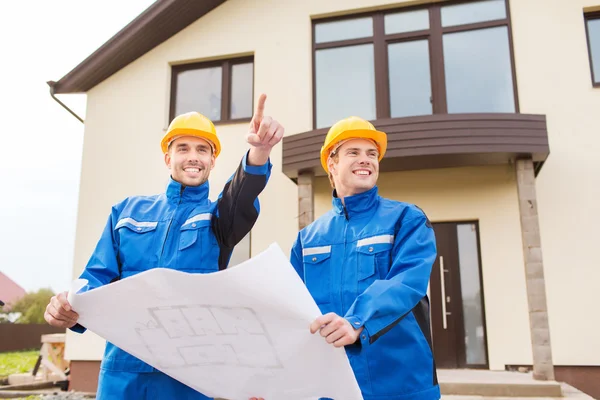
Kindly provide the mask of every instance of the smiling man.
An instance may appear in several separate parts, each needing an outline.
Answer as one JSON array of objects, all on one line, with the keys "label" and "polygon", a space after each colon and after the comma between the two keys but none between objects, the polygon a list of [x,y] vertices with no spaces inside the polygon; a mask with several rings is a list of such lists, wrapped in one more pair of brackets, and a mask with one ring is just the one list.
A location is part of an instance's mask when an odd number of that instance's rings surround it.
[{"label": "smiling man", "polygon": [[[285,129],[269,116],[263,116],[266,96],[261,95],[246,138],[250,148],[216,202],[208,200],[209,187],[208,178],[221,149],[214,125],[209,119],[194,111],[178,116],[172,121],[161,142],[165,163],[172,174],[165,193],[153,196],[136,196],[128,198],[113,207],[104,231],[81,277],[89,281],[85,290],[90,290],[153,268],[168,268],[191,273],[212,273],[226,268],[235,245],[251,230],[259,214],[258,196],[268,181],[271,169],[269,158],[271,150],[282,138]],[[208,399],[206,397],[111,344],[107,344],[100,371],[97,399]],[[65,292],[52,298],[45,312],[45,318],[50,325],[82,332],[86,329],[77,323],[78,315],[71,307]]]},{"label": "smiling man", "polygon": [[328,174],[333,189],[333,209],[302,230],[292,248],[291,261],[324,315],[316,319],[309,328],[312,334],[318,332],[329,343],[336,347],[344,346],[365,400],[436,400],[440,398],[432,352],[429,319],[429,305],[426,293],[432,266],[436,256],[436,247],[433,229],[425,214],[416,206],[379,197],[376,185],[379,173],[379,163],[386,151],[388,135],[375,129],[371,123],[357,117],[350,117],[333,125],[327,135],[321,151],[321,164]]}]

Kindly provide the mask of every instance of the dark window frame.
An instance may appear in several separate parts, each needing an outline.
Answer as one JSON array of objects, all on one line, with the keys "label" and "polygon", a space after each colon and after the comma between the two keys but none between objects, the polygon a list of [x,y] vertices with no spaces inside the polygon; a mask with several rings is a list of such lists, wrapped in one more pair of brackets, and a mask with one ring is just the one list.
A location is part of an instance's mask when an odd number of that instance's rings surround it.
[{"label": "dark window frame", "polygon": [[[446,91],[443,48],[443,35],[447,33],[463,32],[505,26],[507,27],[515,113],[520,113],[517,78],[516,72],[509,0],[505,0],[506,18],[496,20],[459,25],[448,27],[442,27],[441,16],[441,7],[449,5],[461,4],[475,2],[472,0],[461,0],[432,4],[401,7],[369,12],[312,20],[312,51],[313,129],[317,129],[316,68],[316,51],[322,49],[337,48],[362,44],[373,44],[374,50],[375,100],[376,120],[391,119],[391,102],[389,89],[388,53],[387,48],[388,44],[426,39],[429,43],[429,57],[430,65],[432,114],[448,114]],[[321,23],[362,18],[370,15],[373,19],[373,35],[369,37],[320,43],[316,44],[316,25]],[[429,29],[403,33],[385,35],[384,15],[418,10],[429,9]]]},{"label": "dark window frame", "polygon": [[245,122],[249,122],[252,117],[232,119],[230,110],[231,98],[232,66],[240,64],[252,63],[253,67],[252,72],[252,99],[251,110],[254,110],[254,78],[255,74],[254,65],[254,56],[243,57],[213,61],[200,62],[185,64],[173,65],[171,68],[171,86],[170,97],[169,120],[170,122],[175,116],[177,85],[177,78],[178,74],[185,71],[215,67],[222,67],[221,96],[221,119],[212,121],[215,125]]},{"label": "dark window frame", "polygon": [[595,78],[594,73],[594,68],[591,49],[591,44],[588,26],[588,22],[591,20],[600,20],[600,11],[596,11],[594,12],[584,13],[584,22],[586,35],[586,39],[588,52],[588,56],[590,68],[590,74],[592,82],[592,86],[596,88],[600,88],[600,76]]}]

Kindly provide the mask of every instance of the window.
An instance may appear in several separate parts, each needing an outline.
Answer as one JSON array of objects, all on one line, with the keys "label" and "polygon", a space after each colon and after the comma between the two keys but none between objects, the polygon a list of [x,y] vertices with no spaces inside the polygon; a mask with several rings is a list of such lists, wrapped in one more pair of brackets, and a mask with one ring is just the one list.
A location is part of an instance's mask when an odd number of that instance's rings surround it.
[{"label": "window", "polygon": [[585,15],[585,19],[589,54],[591,72],[593,85],[596,87],[600,87],[600,11],[595,13],[590,13]]},{"label": "window", "polygon": [[251,251],[250,247],[251,243],[251,232],[249,232],[234,248],[229,262],[228,267],[233,267],[249,259],[250,259],[250,255]]},{"label": "window", "polygon": [[172,72],[170,117],[171,121],[176,115],[192,111],[199,112],[215,122],[231,122],[248,120],[252,117],[253,105],[253,58],[243,58],[241,59],[229,60],[173,66]]},{"label": "window", "polygon": [[468,2],[435,4],[424,7],[408,8],[339,19],[317,20],[313,22],[314,58],[314,128],[324,128],[349,115],[357,115],[370,120],[378,119],[450,113],[513,113],[518,111],[508,10],[506,0],[481,0]]}]

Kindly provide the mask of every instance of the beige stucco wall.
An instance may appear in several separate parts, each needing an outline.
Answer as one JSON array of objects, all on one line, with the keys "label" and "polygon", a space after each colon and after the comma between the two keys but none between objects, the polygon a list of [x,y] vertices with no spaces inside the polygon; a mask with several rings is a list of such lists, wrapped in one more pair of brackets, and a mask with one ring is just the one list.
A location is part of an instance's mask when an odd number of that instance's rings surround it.
[{"label": "beige stucco wall", "polygon": [[[230,0],[91,90],[88,99],[74,263],[74,277],[80,273],[95,245],[112,204],[131,194],[151,194],[163,190],[168,178],[158,143],[168,123],[170,64],[255,54],[255,97],[262,92],[268,93],[267,112],[284,123],[288,135],[312,128],[311,18],[419,2],[368,0],[307,0],[299,2],[272,0]],[[547,115],[552,153],[537,182],[554,356],[556,364],[599,364],[600,348],[594,345],[600,325],[598,314],[592,308],[600,299],[595,287],[600,280],[600,270],[593,256],[595,226],[600,218],[592,207],[600,190],[596,183],[600,165],[596,158],[599,150],[600,90],[591,88],[582,12],[584,6],[596,5],[589,0],[511,0],[511,7],[518,88],[521,112]],[[382,194],[421,204],[433,221],[476,219],[480,221],[491,367],[502,368],[504,364],[531,364],[526,302],[514,182],[510,166],[496,168],[417,171],[382,176]],[[281,173],[281,146],[273,151],[274,169],[270,184],[261,196],[262,211],[252,236],[252,251],[254,255],[276,240],[287,254],[295,236],[297,224],[297,187]],[[224,150],[211,177],[213,199],[244,153],[246,124],[217,126]],[[86,336],[69,335],[67,350],[70,359],[100,359],[102,340],[85,339]],[[318,181],[317,214],[323,212],[328,194],[325,181]],[[448,175],[455,177],[460,186],[449,185]]]},{"label": "beige stucco wall", "polygon": [[[531,364],[532,360],[523,261],[516,183],[513,166],[507,166],[458,168],[387,173],[381,175],[378,182],[380,195],[397,200],[416,204],[424,210],[432,222],[463,221],[479,221],[483,285],[490,369],[504,369],[505,364]],[[331,192],[327,178],[317,179],[315,200],[316,214],[320,215],[331,208]]]},{"label": "beige stucco wall", "polygon": [[600,193],[600,88],[592,88],[583,14],[584,8],[600,5],[599,0],[534,0],[524,1],[512,0],[511,7],[518,86],[521,112],[547,115],[551,154],[536,181],[547,292],[553,356],[556,365],[600,365],[600,347],[598,341],[600,318],[595,306],[600,304],[600,266],[597,255],[600,220],[597,206]]}]

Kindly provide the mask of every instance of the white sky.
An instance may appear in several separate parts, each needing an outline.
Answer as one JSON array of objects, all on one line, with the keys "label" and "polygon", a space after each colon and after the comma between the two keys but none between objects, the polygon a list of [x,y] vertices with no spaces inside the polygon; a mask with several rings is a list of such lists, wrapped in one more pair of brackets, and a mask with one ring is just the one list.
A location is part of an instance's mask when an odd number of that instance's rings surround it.
[{"label": "white sky", "polygon": [[[27,1],[0,1],[0,145],[3,151],[0,161],[0,270],[29,292],[46,286],[56,291],[68,290],[71,279],[83,134],[83,125],[51,98],[46,81],[57,81],[155,1],[151,0],[31,0]],[[59,98],[81,116],[85,118],[85,95],[60,95]]]}]

